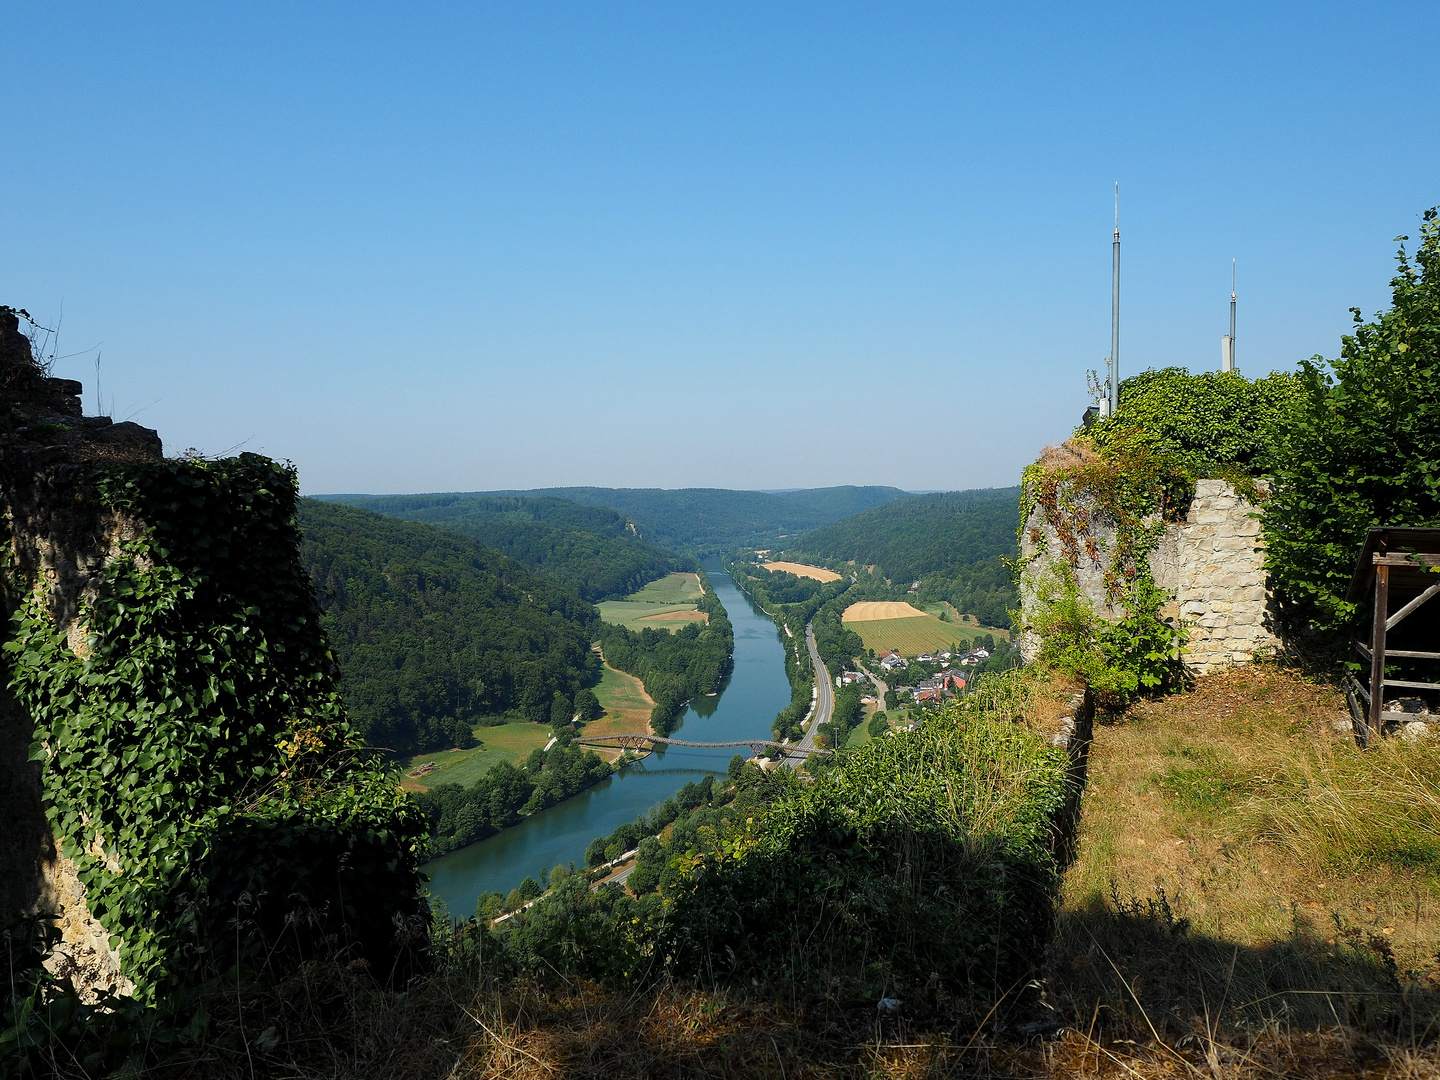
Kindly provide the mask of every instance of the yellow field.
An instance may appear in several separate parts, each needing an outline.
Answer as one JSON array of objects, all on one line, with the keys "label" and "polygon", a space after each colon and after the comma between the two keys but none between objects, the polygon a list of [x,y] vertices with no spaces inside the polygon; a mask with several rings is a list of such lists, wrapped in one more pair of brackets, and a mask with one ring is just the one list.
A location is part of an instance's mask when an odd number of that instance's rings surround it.
[{"label": "yellow field", "polygon": [[798,563],[781,561],[761,563],[763,567],[769,570],[787,572],[800,577],[807,577],[826,583],[840,579],[841,575],[829,570]]},{"label": "yellow field", "polygon": [[859,636],[867,649],[874,649],[877,655],[893,650],[908,657],[949,648],[953,645],[963,645],[973,637],[975,631],[942,621],[931,615],[921,613],[914,617],[860,621],[846,621],[846,626]]},{"label": "yellow field", "polygon": [[925,617],[926,613],[905,602],[860,602],[849,606],[841,616],[844,623],[884,620],[891,620],[915,617]]}]

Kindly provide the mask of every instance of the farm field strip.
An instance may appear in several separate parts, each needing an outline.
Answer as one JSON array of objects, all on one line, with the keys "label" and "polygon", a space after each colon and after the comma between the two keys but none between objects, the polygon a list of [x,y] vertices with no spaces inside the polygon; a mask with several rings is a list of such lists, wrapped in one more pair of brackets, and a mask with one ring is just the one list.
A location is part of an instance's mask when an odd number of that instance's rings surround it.
[{"label": "farm field strip", "polygon": [[673,630],[690,622],[708,622],[708,616],[694,607],[703,594],[698,575],[693,573],[675,573],[649,584],[622,600],[603,601],[596,605],[603,621],[638,631],[648,626],[662,629]]},{"label": "farm field strip", "polygon": [[914,607],[907,602],[881,601],[864,601],[850,605],[842,615],[842,621],[846,623],[868,621],[891,620],[916,617],[925,617],[927,613]]},{"label": "farm field strip", "polygon": [[761,563],[767,570],[787,572],[799,577],[807,577],[826,583],[840,579],[842,575],[833,571],[800,563],[781,561]]},{"label": "farm field strip", "polygon": [[960,626],[923,613],[916,617],[860,621],[847,621],[845,625],[859,636],[867,649],[873,649],[878,654],[893,650],[907,657],[949,648],[953,645],[962,646],[979,633],[978,628]]},{"label": "farm field strip", "polygon": [[[585,725],[584,734],[592,736],[614,735],[631,733],[642,734],[651,733],[649,720],[655,703],[645,691],[641,680],[604,664],[601,682],[593,689],[605,713],[602,717]],[[600,750],[601,755],[611,761],[621,753],[618,749],[612,752]]]},{"label": "farm field strip", "polygon": [[[521,721],[494,726],[473,728],[481,746],[460,750],[450,750],[420,754],[401,761],[402,787],[407,790],[421,791],[442,783],[456,783],[466,787],[474,783],[494,765],[502,761],[516,763],[527,757],[533,749],[544,746],[551,736],[548,725]],[[437,769],[421,777],[411,778],[408,774],[420,766],[433,761],[438,765]]]}]

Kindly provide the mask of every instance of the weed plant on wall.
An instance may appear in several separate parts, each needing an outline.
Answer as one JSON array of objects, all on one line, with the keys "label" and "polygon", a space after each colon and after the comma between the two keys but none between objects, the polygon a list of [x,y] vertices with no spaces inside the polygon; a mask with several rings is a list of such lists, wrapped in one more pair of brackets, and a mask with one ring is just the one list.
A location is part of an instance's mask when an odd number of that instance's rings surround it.
[{"label": "weed plant on wall", "polygon": [[306,952],[324,938],[360,949],[372,965],[390,965],[402,951],[396,935],[424,930],[417,857],[425,823],[348,725],[311,586],[297,559],[295,472],[248,453],[236,459],[96,467],[89,480],[99,503],[142,523],[144,532],[107,565],[95,596],[81,606],[84,646],[73,650],[35,587],[17,614],[8,652],[11,689],[34,718],[48,814],[64,856],[74,862],[91,912],[106,930],[141,998],[152,1000],[168,985],[218,972],[252,949]]}]

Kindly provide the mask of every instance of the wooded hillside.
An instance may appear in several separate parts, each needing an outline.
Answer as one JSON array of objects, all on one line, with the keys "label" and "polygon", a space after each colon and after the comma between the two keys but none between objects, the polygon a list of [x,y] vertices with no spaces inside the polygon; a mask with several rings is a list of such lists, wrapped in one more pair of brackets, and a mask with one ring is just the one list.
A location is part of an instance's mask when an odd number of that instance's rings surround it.
[{"label": "wooded hillside", "polygon": [[472,726],[486,717],[512,712],[534,721],[549,721],[557,708],[568,719],[574,695],[599,662],[589,648],[599,620],[594,608],[570,591],[471,538],[426,524],[399,521],[367,510],[304,499],[298,514],[304,537],[300,556],[319,593],[324,625],[343,672],[345,696],[353,719],[371,743],[401,754],[472,743]]},{"label": "wooded hillside", "polygon": [[[522,496],[529,501],[562,500],[592,508],[608,508],[637,525],[642,540],[694,556],[723,552],[741,546],[772,547],[806,530],[818,528],[905,494],[898,488],[842,486],[780,493],[702,488],[670,489],[643,489],[576,487],[422,497],[457,500],[457,506],[469,501]],[[390,513],[373,497],[327,496]],[[383,497],[388,502],[411,497]]]},{"label": "wooded hillside", "polygon": [[325,499],[403,519],[429,523],[464,533],[569,587],[586,601],[618,599],[671,572],[696,570],[693,559],[677,556],[643,539],[626,517],[606,507],[581,505],[561,498],[448,494],[407,496],[332,496]]},{"label": "wooded hillside", "polygon": [[786,549],[787,556],[804,562],[806,557],[832,562],[853,560],[861,566],[875,565],[883,575],[904,588],[917,579],[921,581],[920,601],[948,600],[963,613],[974,614],[984,625],[1009,627],[1009,612],[1018,602],[1011,573],[1001,560],[1017,553],[1016,527],[1020,490],[1016,487],[904,496],[807,534]]}]

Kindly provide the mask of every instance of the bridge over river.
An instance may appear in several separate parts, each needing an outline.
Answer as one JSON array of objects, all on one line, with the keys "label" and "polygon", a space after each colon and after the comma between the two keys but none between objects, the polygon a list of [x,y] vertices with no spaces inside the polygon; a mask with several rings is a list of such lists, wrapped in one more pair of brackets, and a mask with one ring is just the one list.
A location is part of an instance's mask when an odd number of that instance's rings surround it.
[{"label": "bridge over river", "polygon": [[753,756],[759,756],[767,749],[777,750],[788,756],[795,755],[803,756],[812,754],[829,755],[834,751],[797,744],[788,744],[759,739],[721,742],[697,742],[643,734],[619,734],[600,736],[579,736],[573,741],[583,745],[638,750],[651,748],[646,744],[655,744],[705,748],[749,747]]}]

